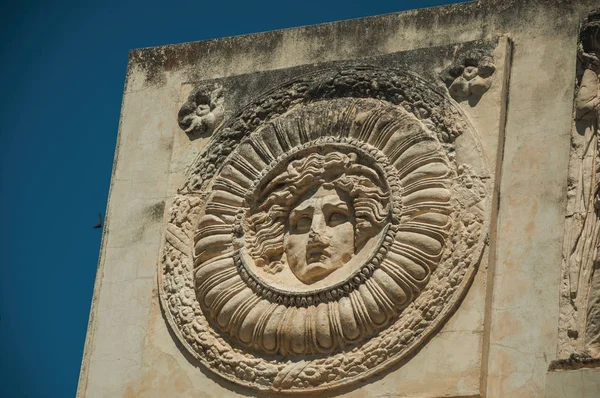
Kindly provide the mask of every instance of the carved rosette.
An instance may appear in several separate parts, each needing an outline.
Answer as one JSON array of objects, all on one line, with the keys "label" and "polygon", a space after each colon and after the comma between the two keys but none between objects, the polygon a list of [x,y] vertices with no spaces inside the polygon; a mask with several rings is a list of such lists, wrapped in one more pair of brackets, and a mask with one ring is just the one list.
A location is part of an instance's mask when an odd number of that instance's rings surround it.
[{"label": "carved rosette", "polygon": [[488,209],[487,184],[466,165],[456,165],[454,139],[463,134],[475,135],[456,105],[415,76],[397,71],[372,68],[346,68],[305,76],[268,93],[227,122],[191,168],[186,182],[173,203],[159,276],[161,300],[169,324],[189,352],[211,370],[232,381],[260,390],[300,392],[314,391],[354,382],[404,359],[438,329],[457,306],[473,278],[484,246]]}]

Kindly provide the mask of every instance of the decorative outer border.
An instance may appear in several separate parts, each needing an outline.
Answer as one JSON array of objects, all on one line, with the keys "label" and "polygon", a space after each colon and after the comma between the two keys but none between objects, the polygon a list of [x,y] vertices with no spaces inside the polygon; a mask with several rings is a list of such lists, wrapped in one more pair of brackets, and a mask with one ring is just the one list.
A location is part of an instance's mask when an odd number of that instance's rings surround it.
[{"label": "decorative outer border", "polygon": [[207,321],[195,297],[192,275],[192,251],[194,231],[204,197],[201,191],[214,176],[217,168],[240,140],[263,123],[284,112],[292,106],[318,99],[342,97],[376,98],[400,105],[411,112],[435,133],[445,149],[450,159],[454,159],[454,139],[464,133],[475,135],[462,112],[454,103],[415,75],[389,69],[351,68],[328,70],[302,77],[267,94],[243,110],[225,126],[191,168],[187,181],[173,202],[159,274],[159,287],[161,303],[170,327],[185,347],[199,362],[226,379],[258,390],[297,393],[321,391],[365,379],[395,363],[405,360],[435,333],[457,308],[471,283],[482,255],[488,226],[489,203],[487,196],[490,186],[479,177],[469,173],[470,168],[454,165],[459,174],[453,190],[472,197],[455,216],[454,229],[439,264],[421,295],[407,307],[397,321],[368,341],[327,357],[321,357],[308,361],[256,356],[230,345]]}]

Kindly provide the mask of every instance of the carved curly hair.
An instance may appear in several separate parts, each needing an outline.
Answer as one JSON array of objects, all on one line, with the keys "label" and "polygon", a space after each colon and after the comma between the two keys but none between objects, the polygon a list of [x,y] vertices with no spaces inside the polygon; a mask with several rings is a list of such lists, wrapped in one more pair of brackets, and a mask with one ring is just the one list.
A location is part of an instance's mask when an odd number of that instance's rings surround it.
[{"label": "carved curly hair", "polygon": [[288,215],[298,200],[311,190],[320,187],[340,189],[348,194],[352,199],[356,222],[354,248],[355,253],[359,251],[369,239],[376,235],[386,222],[389,208],[389,198],[381,178],[374,169],[356,162],[358,156],[354,153],[331,152],[324,155],[313,153],[304,158],[290,162],[286,171],[272,180],[263,190],[261,197],[266,197],[248,219],[250,232],[248,241],[251,253],[257,265],[270,273],[276,273],[282,270],[285,263],[283,242]]}]

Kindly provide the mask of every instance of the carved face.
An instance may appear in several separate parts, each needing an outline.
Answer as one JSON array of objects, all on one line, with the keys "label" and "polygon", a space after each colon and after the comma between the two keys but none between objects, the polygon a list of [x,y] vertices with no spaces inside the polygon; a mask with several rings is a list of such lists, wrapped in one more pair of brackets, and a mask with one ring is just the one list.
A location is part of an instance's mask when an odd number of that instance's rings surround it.
[{"label": "carved face", "polygon": [[347,193],[338,189],[320,186],[317,190],[305,195],[290,212],[288,218],[288,226],[284,241],[284,248],[288,264],[291,270],[298,279],[306,284],[310,284],[322,279],[349,261],[354,254],[355,228],[355,219],[351,199]]},{"label": "carved face", "polygon": [[256,265],[268,274],[274,275],[288,268],[295,276],[293,283],[300,281],[306,285],[320,281],[361,252],[371,239],[379,233],[388,219],[389,201],[384,184],[377,170],[360,163],[356,154],[332,151],[324,154],[312,153],[290,162],[286,171],[271,179],[262,190],[263,199],[257,209],[247,218],[249,230],[249,248]]}]

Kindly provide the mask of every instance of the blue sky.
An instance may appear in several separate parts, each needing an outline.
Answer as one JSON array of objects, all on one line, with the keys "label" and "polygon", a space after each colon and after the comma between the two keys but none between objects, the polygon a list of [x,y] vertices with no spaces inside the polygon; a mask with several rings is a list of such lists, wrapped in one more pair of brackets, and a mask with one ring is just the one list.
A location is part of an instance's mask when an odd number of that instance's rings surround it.
[{"label": "blue sky", "polygon": [[101,240],[101,231],[93,229],[99,211],[105,213],[128,53],[129,49],[222,37],[387,13],[458,2],[445,0],[397,1],[306,0],[298,2],[256,0],[252,1],[104,1],[96,2],[55,1],[51,2],[20,1],[0,6],[2,106],[0,110],[0,207],[2,211],[0,265],[0,397],[73,397],[76,390]]}]

